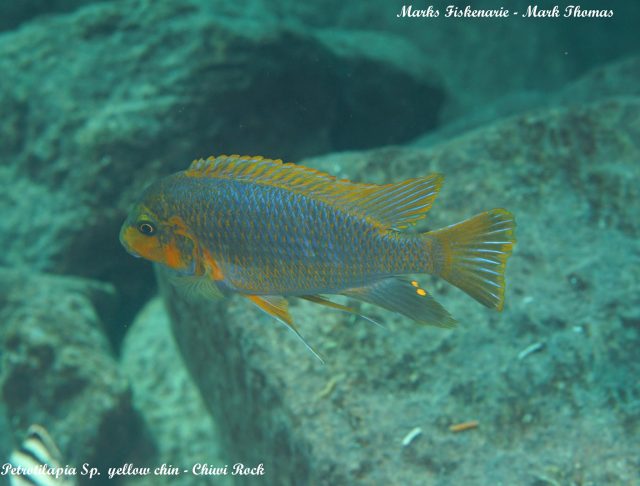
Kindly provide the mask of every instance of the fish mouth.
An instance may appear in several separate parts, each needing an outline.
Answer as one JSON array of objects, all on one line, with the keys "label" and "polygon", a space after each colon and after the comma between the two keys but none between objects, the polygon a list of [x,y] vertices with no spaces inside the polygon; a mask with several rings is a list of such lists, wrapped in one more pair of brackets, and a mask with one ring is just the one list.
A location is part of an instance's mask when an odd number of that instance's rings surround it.
[{"label": "fish mouth", "polygon": [[140,255],[132,250],[128,249],[130,248],[125,247],[125,250],[132,256],[136,258],[141,258],[141,255]]},{"label": "fish mouth", "polygon": [[128,226],[124,225],[123,226],[119,234],[119,240],[121,244],[127,252],[128,253],[132,256],[136,258],[141,258],[141,255],[131,249],[125,238],[125,232]]}]

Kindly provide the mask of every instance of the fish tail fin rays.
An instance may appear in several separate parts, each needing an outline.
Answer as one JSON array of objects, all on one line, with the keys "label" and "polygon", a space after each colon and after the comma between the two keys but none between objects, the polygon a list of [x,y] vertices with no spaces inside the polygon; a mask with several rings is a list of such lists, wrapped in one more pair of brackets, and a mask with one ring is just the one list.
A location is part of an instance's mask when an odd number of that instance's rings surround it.
[{"label": "fish tail fin rays", "polygon": [[313,355],[322,363],[326,363],[319,353],[310,346],[302,336],[295,325],[288,309],[288,302],[284,297],[278,296],[269,296],[245,295],[245,297],[251,301],[265,313],[273,317],[282,323],[296,335]]},{"label": "fish tail fin rays", "polygon": [[435,263],[435,268],[440,270],[436,273],[484,305],[499,311],[503,309],[505,294],[505,280],[504,276],[507,260],[511,254],[516,241],[515,236],[515,219],[511,213],[503,209],[493,209],[451,226],[425,234],[425,237],[434,238],[440,249],[440,260]]},{"label": "fish tail fin rays", "polygon": [[342,294],[382,307],[388,310],[402,314],[420,324],[449,328],[454,327],[456,323],[455,319],[425,290],[415,281],[397,277],[390,277],[375,282],[368,286],[346,290]]}]

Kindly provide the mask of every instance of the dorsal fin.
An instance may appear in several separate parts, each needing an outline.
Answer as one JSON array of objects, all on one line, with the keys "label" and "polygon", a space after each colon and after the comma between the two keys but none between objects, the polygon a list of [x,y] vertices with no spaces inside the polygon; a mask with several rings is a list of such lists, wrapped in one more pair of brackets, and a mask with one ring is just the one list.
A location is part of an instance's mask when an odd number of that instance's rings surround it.
[{"label": "dorsal fin", "polygon": [[193,161],[185,175],[192,177],[207,177],[239,180],[278,187],[311,197],[343,209],[371,218],[384,226],[399,229],[405,228],[423,218],[429,210],[443,182],[443,175],[433,174],[396,183],[382,185],[351,182],[345,179],[339,179],[329,174],[299,165],[265,158],[257,156],[222,155]]}]

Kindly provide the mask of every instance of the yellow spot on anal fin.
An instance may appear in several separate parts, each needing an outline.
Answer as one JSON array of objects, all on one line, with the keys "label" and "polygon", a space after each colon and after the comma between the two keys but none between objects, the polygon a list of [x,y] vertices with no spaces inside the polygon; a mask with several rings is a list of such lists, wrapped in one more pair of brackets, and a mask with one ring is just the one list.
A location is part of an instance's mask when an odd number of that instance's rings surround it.
[{"label": "yellow spot on anal fin", "polygon": [[420,288],[419,283],[416,281],[414,280],[410,282],[411,285],[416,288],[416,293],[421,296],[426,296],[427,294],[427,293],[424,289]]},{"label": "yellow spot on anal fin", "polygon": [[431,325],[442,327],[451,327],[455,326],[455,321],[445,309],[425,290],[419,287],[412,286],[411,281],[396,277],[392,277],[378,281],[366,287],[351,289],[341,292],[342,294],[366,301],[395,312],[405,315],[420,324]]}]

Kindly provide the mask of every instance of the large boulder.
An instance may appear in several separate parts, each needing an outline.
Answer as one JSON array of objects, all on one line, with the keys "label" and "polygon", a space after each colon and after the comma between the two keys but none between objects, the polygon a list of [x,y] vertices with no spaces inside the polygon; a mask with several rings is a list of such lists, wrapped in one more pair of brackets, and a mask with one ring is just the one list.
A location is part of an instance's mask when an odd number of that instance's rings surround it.
[{"label": "large boulder", "polygon": [[[389,181],[439,170],[448,179],[427,223],[433,228],[450,224],[492,207],[506,207],[515,213],[518,223],[516,251],[508,266],[507,308],[501,315],[481,308],[473,300],[441,283],[425,279],[424,283],[461,322],[457,331],[422,328],[384,311],[368,309],[391,328],[390,332],[301,301],[292,311],[305,338],[328,359],[322,366],[291,333],[239,297],[227,302],[187,302],[160,274],[161,287],[172,318],[175,337],[209,408],[221,425],[221,432],[232,457],[248,464],[264,462],[268,474],[280,484],[423,483],[484,484],[478,477],[505,484],[570,482],[621,483],[632,481],[640,464],[631,455],[640,425],[637,412],[640,395],[636,350],[640,342],[638,311],[629,298],[639,277],[637,265],[628,265],[638,247],[638,192],[633,183],[640,175],[640,98],[623,97],[563,108],[551,108],[513,117],[427,148],[395,148],[339,154],[308,161],[309,165],[357,180]],[[457,435],[448,426],[468,420],[479,420],[479,428]],[[417,426],[423,433],[404,447],[403,440]]]}]

